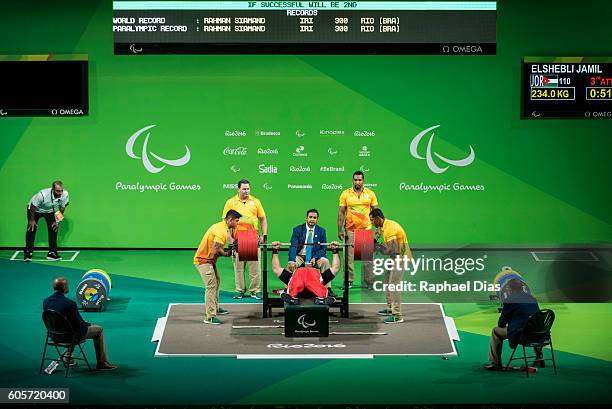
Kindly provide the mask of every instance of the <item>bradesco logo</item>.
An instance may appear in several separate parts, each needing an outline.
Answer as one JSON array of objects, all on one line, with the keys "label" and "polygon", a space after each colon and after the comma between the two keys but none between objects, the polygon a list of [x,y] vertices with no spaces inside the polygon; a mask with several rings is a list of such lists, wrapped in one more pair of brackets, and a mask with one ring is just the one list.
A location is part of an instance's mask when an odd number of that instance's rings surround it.
[{"label": "bradesco logo", "polygon": [[[189,162],[190,158],[190,152],[189,147],[185,144],[185,153],[181,158],[175,159],[166,159],[148,150],[148,145],[150,134],[150,132],[147,132],[143,143],[141,156],[137,156],[134,152],[134,145],[141,134],[157,125],[150,125],[135,132],[128,140],[125,147],[126,152],[129,157],[136,159],[141,159],[146,170],[151,173],[159,173],[168,165],[178,167],[183,166]],[[159,162],[165,164],[161,166],[155,166],[150,160],[149,155]]]},{"label": "bradesco logo", "polygon": [[276,166],[272,165],[260,164],[258,167],[259,173],[262,174],[274,174],[278,173],[278,169]]},{"label": "bradesco logo", "polygon": [[[446,171],[450,166],[441,167],[437,165],[432,155],[432,144],[435,134],[432,132],[427,143],[426,156],[422,157],[417,150],[421,139],[429,132],[441,126],[440,125],[436,125],[422,131],[414,137],[410,145],[410,153],[415,159],[425,160],[430,170],[434,173],[440,174]],[[460,167],[464,167],[469,165],[475,160],[475,154],[471,145],[470,148],[470,152],[467,157],[457,160],[449,159],[433,151],[433,154],[440,160],[449,165]]]},{"label": "bradesco logo", "polygon": [[311,343],[297,344],[272,343],[267,345],[267,348],[280,349],[308,349],[331,348],[346,348],[346,345],[342,343],[334,344],[315,344]]}]

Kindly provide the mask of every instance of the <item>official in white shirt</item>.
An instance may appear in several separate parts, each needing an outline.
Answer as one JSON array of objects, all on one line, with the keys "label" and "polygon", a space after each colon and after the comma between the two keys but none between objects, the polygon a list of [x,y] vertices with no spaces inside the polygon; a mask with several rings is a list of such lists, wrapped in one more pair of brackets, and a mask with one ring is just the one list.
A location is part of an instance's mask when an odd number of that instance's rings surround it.
[{"label": "official in white shirt", "polygon": [[69,195],[67,190],[65,190],[62,182],[57,180],[52,183],[52,187],[43,189],[34,195],[28,204],[27,209],[27,215],[28,223],[26,233],[26,245],[24,251],[24,261],[28,262],[32,260],[34,245],[39,219],[44,218],[47,224],[49,247],[49,251],[46,258],[53,261],[62,260],[58,252],[57,239],[60,223],[63,219],[65,210],[69,203]]}]

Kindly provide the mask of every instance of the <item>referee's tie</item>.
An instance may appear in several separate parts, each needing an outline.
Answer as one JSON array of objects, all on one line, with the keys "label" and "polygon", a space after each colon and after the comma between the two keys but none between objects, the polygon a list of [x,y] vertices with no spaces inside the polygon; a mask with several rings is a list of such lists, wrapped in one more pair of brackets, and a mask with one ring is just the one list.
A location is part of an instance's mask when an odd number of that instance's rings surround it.
[{"label": "referee's tie", "polygon": [[[311,245],[307,245],[306,248],[306,258],[305,263],[309,263],[312,258],[313,250],[313,246]],[[307,240],[307,244],[311,244],[313,241],[313,230],[309,229],[308,237]]]}]

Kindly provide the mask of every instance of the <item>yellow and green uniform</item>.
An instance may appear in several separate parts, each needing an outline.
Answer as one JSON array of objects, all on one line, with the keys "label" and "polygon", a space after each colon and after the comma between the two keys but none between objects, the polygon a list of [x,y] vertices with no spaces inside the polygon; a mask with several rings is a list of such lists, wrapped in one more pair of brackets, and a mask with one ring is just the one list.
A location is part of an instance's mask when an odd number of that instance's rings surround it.
[{"label": "yellow and green uniform", "polygon": [[387,243],[391,242],[392,240],[396,240],[398,247],[398,255],[406,255],[411,256],[411,252],[407,242],[407,237],[405,232],[403,228],[398,223],[394,221],[389,219],[385,219],[383,223],[382,230],[382,234],[384,242]]},{"label": "yellow and green uniform", "polygon": [[225,221],[221,221],[212,225],[206,232],[202,239],[194,257],[194,263],[197,270],[200,275],[205,287],[204,303],[205,305],[205,318],[209,320],[216,316],[219,309],[219,300],[220,278],[216,265],[218,254],[214,254],[214,242],[224,246],[228,238],[228,227]]},{"label": "yellow and green uniform", "polygon": [[378,206],[378,202],[376,196],[373,191],[367,188],[363,187],[361,192],[358,195],[352,186],[351,188],[345,190],[340,194],[339,206],[346,207],[345,229],[348,231],[353,231],[357,229],[370,229],[371,225],[369,217],[369,214],[373,206]]},{"label": "yellow and green uniform", "polygon": [[218,257],[219,256],[214,254],[213,247],[215,242],[220,244],[224,247],[227,242],[228,236],[228,227],[225,221],[221,221],[212,225],[206,232],[202,239],[194,257],[194,264],[198,265],[201,264],[215,264]]},{"label": "yellow and green uniform", "polygon": [[[398,243],[398,251],[397,255],[401,256],[405,255],[411,258],[412,256],[407,241],[407,237],[405,232],[401,226],[393,220],[385,219],[381,228],[383,239],[386,244],[394,240]],[[397,319],[402,319],[401,296],[401,291],[386,291],[385,294],[387,305],[387,310]],[[383,284],[400,284],[403,278],[404,271],[395,266],[388,271],[386,271],[383,280]]]},{"label": "yellow and green uniform", "polygon": [[[244,202],[238,194],[228,199],[224,207],[222,217],[225,217],[228,210],[237,210],[242,216],[233,234],[234,239],[237,237],[237,232],[241,230],[251,230],[258,231],[259,219],[265,217],[265,212],[259,199],[251,195]],[[236,254],[233,258],[235,278],[235,289],[237,293],[246,293],[246,285],[244,277],[244,273],[245,265],[248,266],[250,280],[249,291],[253,294],[257,294],[260,289],[260,270],[259,261],[240,261]]]},{"label": "yellow and green uniform", "polygon": [[265,217],[265,212],[259,200],[251,194],[248,199],[244,201],[240,199],[238,194],[228,199],[223,209],[222,218],[225,218],[226,213],[230,210],[238,211],[242,216],[235,230],[253,230],[258,231],[259,219]]}]

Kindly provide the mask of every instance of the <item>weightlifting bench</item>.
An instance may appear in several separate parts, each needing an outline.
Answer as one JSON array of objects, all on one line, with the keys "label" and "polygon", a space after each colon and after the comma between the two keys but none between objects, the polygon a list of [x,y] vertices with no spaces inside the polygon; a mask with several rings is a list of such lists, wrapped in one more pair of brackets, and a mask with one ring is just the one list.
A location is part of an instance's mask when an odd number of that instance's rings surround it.
[{"label": "weightlifting bench", "polygon": [[297,305],[286,305],[284,311],[284,333],[285,337],[329,337],[329,306],[325,305],[319,305],[312,303],[306,303]]}]

